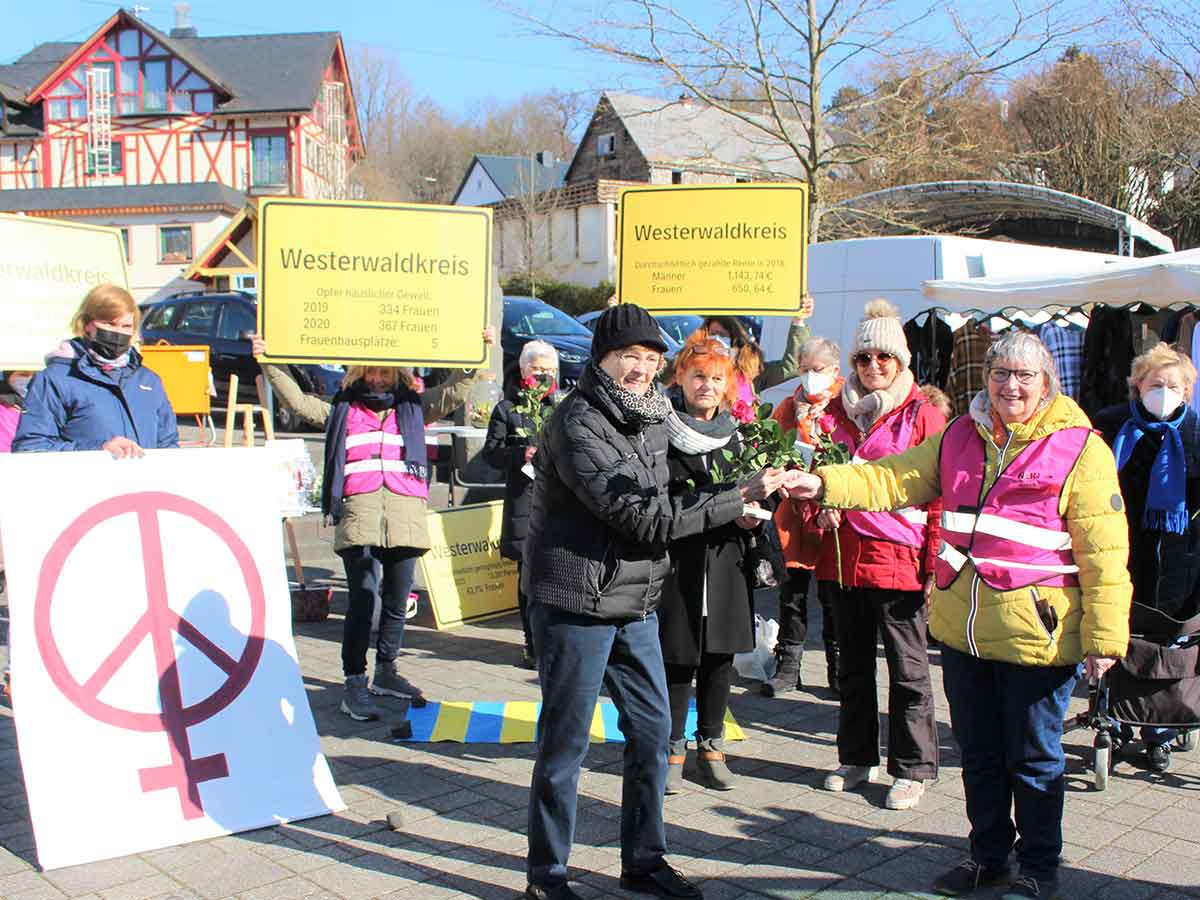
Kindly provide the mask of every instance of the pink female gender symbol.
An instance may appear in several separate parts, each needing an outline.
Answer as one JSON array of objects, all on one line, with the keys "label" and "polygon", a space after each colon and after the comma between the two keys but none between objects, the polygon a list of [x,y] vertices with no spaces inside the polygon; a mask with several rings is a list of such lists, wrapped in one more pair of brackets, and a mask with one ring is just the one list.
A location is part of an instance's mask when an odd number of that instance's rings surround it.
[{"label": "pink female gender symbol", "polygon": [[[110,498],[85,511],[62,532],[46,555],[39,576],[35,605],[35,636],[49,676],[67,698],[89,716],[116,727],[140,732],[166,732],[172,757],[168,765],[139,770],[142,791],[177,789],[185,820],[201,817],[204,813],[199,791],[200,783],[229,776],[225,754],[192,758],[187,729],[224,710],[247,686],[262,656],[265,626],[265,597],[262,581],[249,550],[228,523],[207,508],[186,498],[163,492],[142,492]],[[138,517],[148,608],[90,678],[81,684],[72,676],[56,644],[51,627],[51,607],[56,586],[65,563],[82,538],[100,524],[112,518],[132,513]],[[158,514],[166,511],[191,518],[217,535],[233,554],[245,583],[251,614],[250,632],[240,657],[235,660],[169,606]],[[147,636],[151,639],[159,677],[160,713],[145,713],[116,708],[98,699],[102,690]],[[190,706],[184,706],[171,632],[179,634],[226,674],[226,680],[213,694]]]}]

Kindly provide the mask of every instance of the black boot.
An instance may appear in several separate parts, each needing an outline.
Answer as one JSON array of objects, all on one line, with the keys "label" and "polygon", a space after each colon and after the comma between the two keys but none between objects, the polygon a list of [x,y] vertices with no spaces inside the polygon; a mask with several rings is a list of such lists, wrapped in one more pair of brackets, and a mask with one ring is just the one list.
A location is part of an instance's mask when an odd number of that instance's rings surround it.
[{"label": "black boot", "polygon": [[669,742],[668,761],[668,772],[665,790],[665,794],[672,795],[682,792],[683,788],[683,771],[686,759],[687,747],[687,742],[686,738],[682,740]]},{"label": "black boot", "polygon": [[838,649],[836,644],[826,644],[825,649],[825,654],[827,666],[827,683],[834,696],[840,696],[840,691],[838,679]]},{"label": "black boot", "polygon": [[803,649],[802,645],[778,643],[775,652],[777,663],[775,674],[762,684],[761,691],[762,696],[771,697],[781,695],[799,689],[801,685],[800,670]]}]

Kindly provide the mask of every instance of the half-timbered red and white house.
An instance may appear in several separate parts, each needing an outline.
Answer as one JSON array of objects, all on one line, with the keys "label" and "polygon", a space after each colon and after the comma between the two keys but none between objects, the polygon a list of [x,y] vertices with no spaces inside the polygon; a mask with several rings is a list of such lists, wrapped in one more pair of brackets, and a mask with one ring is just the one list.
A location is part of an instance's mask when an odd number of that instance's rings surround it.
[{"label": "half-timbered red and white house", "polygon": [[247,196],[275,194],[321,198],[346,197],[348,173],[364,152],[342,40],[337,32],[200,37],[186,22],[186,12],[177,7],[177,25],[166,35],[126,10],[120,10],[81,43],[42,43],[0,71],[0,211],[65,218],[120,227],[126,241],[131,285],[139,301],[196,287],[178,277],[245,206]]}]

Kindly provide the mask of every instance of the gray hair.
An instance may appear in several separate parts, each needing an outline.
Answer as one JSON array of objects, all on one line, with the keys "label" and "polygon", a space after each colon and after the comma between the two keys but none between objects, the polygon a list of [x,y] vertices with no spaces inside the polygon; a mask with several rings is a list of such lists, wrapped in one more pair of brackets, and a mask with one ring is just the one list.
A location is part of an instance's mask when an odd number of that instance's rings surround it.
[{"label": "gray hair", "polygon": [[837,344],[827,339],[819,337],[811,337],[803,342],[799,350],[798,359],[815,358],[840,367],[840,348]]},{"label": "gray hair", "polygon": [[1060,391],[1060,384],[1053,356],[1043,343],[1036,335],[1024,331],[1014,330],[1007,333],[991,344],[985,355],[984,364],[985,374],[991,371],[997,361],[1010,360],[1021,363],[1040,370],[1045,377],[1049,391],[1046,400],[1052,400]]},{"label": "gray hair", "polygon": [[552,359],[556,370],[559,364],[558,355],[554,346],[542,340],[531,340],[523,345],[519,357],[519,367],[522,372],[538,358],[547,357]]}]

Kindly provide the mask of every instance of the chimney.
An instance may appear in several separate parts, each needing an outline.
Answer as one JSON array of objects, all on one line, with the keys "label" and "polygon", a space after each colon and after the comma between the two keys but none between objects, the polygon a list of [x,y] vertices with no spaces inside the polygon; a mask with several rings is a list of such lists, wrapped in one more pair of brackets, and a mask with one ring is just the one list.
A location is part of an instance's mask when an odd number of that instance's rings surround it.
[{"label": "chimney", "polygon": [[536,162],[540,165],[547,167],[552,166],[555,162],[555,158],[553,152],[549,150],[544,150],[536,152],[535,156]]},{"label": "chimney", "polygon": [[175,17],[175,24],[168,35],[173,38],[194,38],[198,36],[197,30],[190,22],[190,3],[178,3],[174,5]]}]

